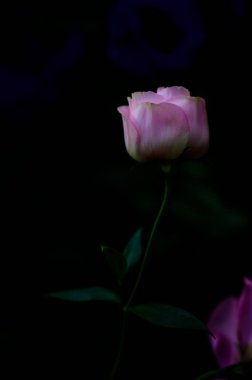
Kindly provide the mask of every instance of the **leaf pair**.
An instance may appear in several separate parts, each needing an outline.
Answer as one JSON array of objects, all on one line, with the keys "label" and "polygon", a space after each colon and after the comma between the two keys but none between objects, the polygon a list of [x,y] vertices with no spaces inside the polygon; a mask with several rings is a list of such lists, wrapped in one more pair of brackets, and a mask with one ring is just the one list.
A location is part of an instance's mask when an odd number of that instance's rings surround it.
[{"label": "leaf pair", "polygon": [[131,238],[122,253],[113,248],[106,246],[101,247],[103,253],[116,279],[119,286],[121,286],[127,273],[139,260],[141,256],[142,252],[142,229],[138,229]]},{"label": "leaf pair", "polygon": [[[144,304],[131,307],[124,311],[132,313],[145,320],[153,324],[168,328],[192,329],[208,331],[206,326],[199,320],[191,314],[184,310],[176,307],[164,304]],[[50,296],[67,301],[76,302],[102,301],[114,303],[122,306],[120,297],[115,293],[109,289],[102,287],[91,287],[89,288],[68,290],[51,293]]]},{"label": "leaf pair", "polygon": [[[138,262],[141,256],[142,252],[142,230],[140,227],[134,234],[130,239],[128,243],[122,253],[110,247],[102,246],[102,251],[105,256],[110,267],[112,271],[115,276],[118,283],[121,287],[126,274],[130,269],[133,266]],[[106,301],[121,304],[121,300],[119,296],[115,293],[109,289],[102,287],[89,287],[91,288],[76,289],[61,291],[52,293],[51,292],[49,296],[68,301],[76,302],[97,301]]]},{"label": "leaf pair", "polygon": [[[137,305],[126,308],[124,306],[124,311],[132,313],[149,322],[163,327],[172,328],[195,329],[208,331],[206,326],[199,320],[191,314],[184,310],[176,307],[164,304],[144,304],[142,305]],[[102,251],[106,258],[110,267],[116,278],[119,285],[121,286],[127,273],[140,259],[142,252],[142,229],[138,229],[131,238],[122,253],[112,248],[105,246],[102,247]],[[76,302],[101,301],[109,302],[117,304],[123,308],[123,304],[120,296],[108,288],[100,287],[89,287],[91,288],[75,289],[62,291],[51,293],[50,296],[67,301]]]}]

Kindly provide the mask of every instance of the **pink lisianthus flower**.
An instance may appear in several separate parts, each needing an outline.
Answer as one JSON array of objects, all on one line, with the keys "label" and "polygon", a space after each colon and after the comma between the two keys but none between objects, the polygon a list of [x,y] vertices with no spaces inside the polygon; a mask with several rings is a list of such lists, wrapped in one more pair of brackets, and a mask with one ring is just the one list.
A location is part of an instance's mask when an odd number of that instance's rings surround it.
[{"label": "pink lisianthus flower", "polygon": [[131,157],[136,160],[142,162],[149,160],[172,160],[184,155],[189,158],[198,158],[207,152],[209,141],[209,135],[208,122],[206,108],[204,99],[199,97],[192,97],[186,88],[176,87],[158,88],[157,92],[139,92],[133,93],[131,98],[128,98],[128,106],[119,106],[118,110],[122,116],[126,149]]},{"label": "pink lisianthus flower", "polygon": [[222,301],[211,314],[208,323],[208,327],[215,337],[211,337],[211,344],[217,361],[221,368],[242,362],[252,361],[252,280],[244,277],[244,283],[242,291],[239,297],[230,297]]}]

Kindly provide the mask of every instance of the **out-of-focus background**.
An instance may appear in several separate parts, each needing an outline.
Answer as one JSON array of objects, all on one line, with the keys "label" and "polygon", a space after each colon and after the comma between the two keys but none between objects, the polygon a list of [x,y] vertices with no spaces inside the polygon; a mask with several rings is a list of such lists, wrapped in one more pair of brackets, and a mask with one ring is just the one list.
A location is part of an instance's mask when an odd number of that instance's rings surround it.
[{"label": "out-of-focus background", "polygon": [[[60,5],[35,2],[33,6],[6,4],[0,10],[0,87],[1,223],[0,290],[1,294],[0,319],[0,378],[18,373],[35,379],[40,373],[49,378],[66,374],[73,379],[106,379],[114,360],[120,332],[120,315],[116,307],[99,303],[76,305],[48,299],[44,295],[52,291],[90,286],[106,286],[116,290],[110,271],[100,249],[103,244],[122,249],[136,229],[143,227],[145,241],[162,198],[163,178],[155,164],[137,164],[127,154],[124,144],[121,118],[117,110],[134,91],[156,91],[157,87],[179,85],[188,88],[192,94],[206,99],[210,129],[210,150],[201,160],[175,163],[172,173],[169,204],[153,244],[152,262],[147,267],[137,298],[138,302],[164,302],[184,308],[206,322],[211,311],[222,298],[240,292],[243,276],[252,276],[249,256],[251,251],[250,120],[250,103],[249,84],[251,75],[248,0],[199,1],[195,0],[115,0],[106,1],[94,0],[90,2],[72,2]],[[122,361],[117,379],[138,379],[150,375],[154,378],[192,379],[202,372],[217,366],[211,352],[207,337],[188,331],[171,331],[151,326],[132,317],[129,321]],[[134,270],[122,291],[126,298],[134,278]]]}]

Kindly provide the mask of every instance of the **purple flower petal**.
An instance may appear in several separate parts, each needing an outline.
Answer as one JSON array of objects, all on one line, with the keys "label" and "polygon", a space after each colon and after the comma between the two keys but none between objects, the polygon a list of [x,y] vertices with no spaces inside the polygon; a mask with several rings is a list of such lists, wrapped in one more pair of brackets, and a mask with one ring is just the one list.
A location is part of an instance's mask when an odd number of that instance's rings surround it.
[{"label": "purple flower petal", "polygon": [[208,326],[210,330],[214,335],[214,337],[211,337],[211,344],[213,348],[214,353],[218,362],[221,367],[223,367],[237,363],[239,363],[240,359],[239,344],[237,330],[238,332],[238,323],[239,319],[238,312],[238,306],[239,300],[233,297],[230,297],[221,302],[217,307],[212,313],[208,321]]},{"label": "purple flower petal", "polygon": [[251,345],[252,345],[252,282],[249,278],[244,278],[244,284],[243,289],[241,295],[239,299],[239,321],[238,332],[240,343],[242,349],[246,349],[246,346]]}]

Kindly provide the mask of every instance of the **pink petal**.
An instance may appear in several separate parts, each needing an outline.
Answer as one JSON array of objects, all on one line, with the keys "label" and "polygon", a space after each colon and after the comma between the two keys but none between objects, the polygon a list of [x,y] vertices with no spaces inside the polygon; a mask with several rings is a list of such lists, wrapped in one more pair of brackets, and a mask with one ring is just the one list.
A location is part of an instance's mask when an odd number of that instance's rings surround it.
[{"label": "pink petal", "polygon": [[124,137],[125,145],[128,152],[130,156],[134,159],[138,161],[145,161],[138,155],[137,148],[139,145],[139,139],[140,137],[137,129],[135,125],[131,122],[130,115],[130,108],[126,106],[121,106],[117,108],[117,109],[122,116],[123,123]]},{"label": "pink petal", "polygon": [[121,115],[125,117],[129,117],[129,107],[127,106],[121,106],[117,108],[118,111]]},{"label": "pink petal", "polygon": [[166,101],[170,101],[170,100],[182,97],[189,97],[190,95],[190,93],[186,88],[177,86],[172,86],[174,87],[169,87],[163,88],[165,87],[158,88],[157,93],[157,94],[162,95],[165,100]]},{"label": "pink petal", "polygon": [[140,156],[145,160],[159,159],[161,160],[170,159],[174,159],[181,155],[185,148],[188,140],[188,135],[189,129],[187,120],[185,115],[181,109],[175,105],[164,103],[159,104],[144,104],[137,106],[131,116],[131,120],[136,126],[140,136],[138,150]]},{"label": "pink petal", "polygon": [[210,316],[208,323],[208,327],[215,337],[216,338],[211,337],[211,342],[215,356],[220,366],[223,367],[237,363],[239,363],[240,359],[239,347],[238,338],[238,301],[235,297],[230,297],[221,302],[213,312]]},{"label": "pink petal", "polygon": [[185,113],[187,117],[190,128],[190,132],[188,144],[188,148],[185,155],[190,158],[197,158],[201,156],[207,152],[209,143],[209,132],[207,115],[205,103],[204,99],[197,97],[181,97],[170,101],[174,104],[181,107]]},{"label": "pink petal", "polygon": [[247,345],[252,344],[252,282],[249,278],[244,278],[244,284],[243,289],[241,295],[239,299],[239,337],[242,350],[243,349],[245,349]]},{"label": "pink petal", "polygon": [[146,92],[136,92],[132,94],[132,98],[128,98],[129,103],[130,107],[134,107],[133,108],[138,105],[144,103],[149,103],[158,104],[164,101],[162,96],[159,95],[154,92],[150,91]]}]

